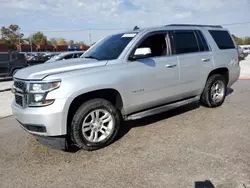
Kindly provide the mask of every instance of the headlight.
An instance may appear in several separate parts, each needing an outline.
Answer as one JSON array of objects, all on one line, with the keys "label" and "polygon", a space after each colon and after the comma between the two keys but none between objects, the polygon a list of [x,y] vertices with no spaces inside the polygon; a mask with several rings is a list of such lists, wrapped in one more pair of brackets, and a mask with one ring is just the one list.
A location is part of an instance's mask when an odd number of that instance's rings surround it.
[{"label": "headlight", "polygon": [[60,86],[60,82],[50,82],[48,83],[30,83],[29,86],[29,91],[27,92],[32,93],[41,93],[53,90],[59,87]]},{"label": "headlight", "polygon": [[36,107],[49,105],[53,103],[54,101],[54,99],[46,99],[47,93],[51,91],[60,87],[60,81],[58,81],[56,82],[36,83],[30,83],[28,89],[28,96],[27,100],[28,102],[28,106],[32,107]]}]

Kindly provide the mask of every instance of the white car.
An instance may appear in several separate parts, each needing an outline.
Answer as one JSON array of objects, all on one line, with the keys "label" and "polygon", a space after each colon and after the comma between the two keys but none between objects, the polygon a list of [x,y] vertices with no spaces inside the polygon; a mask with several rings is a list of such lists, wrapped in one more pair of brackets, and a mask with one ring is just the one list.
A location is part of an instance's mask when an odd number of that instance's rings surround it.
[{"label": "white car", "polygon": [[53,57],[44,63],[49,63],[57,61],[69,59],[76,58],[80,58],[81,56],[84,52],[85,51],[74,51],[70,52],[66,52],[60,53],[60,54]]}]

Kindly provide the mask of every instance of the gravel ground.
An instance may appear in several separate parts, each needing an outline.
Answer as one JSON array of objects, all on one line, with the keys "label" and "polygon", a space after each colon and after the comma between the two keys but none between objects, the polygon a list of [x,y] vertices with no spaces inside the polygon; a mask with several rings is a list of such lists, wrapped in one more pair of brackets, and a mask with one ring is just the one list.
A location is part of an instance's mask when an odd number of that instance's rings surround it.
[{"label": "gravel ground", "polygon": [[119,140],[105,148],[94,152],[78,151],[74,153],[68,153],[43,147],[31,136],[21,129],[12,117],[0,119],[0,188],[35,188],[65,188],[70,187],[74,188],[95,187],[138,187],[201,188],[250,188],[250,115],[250,99],[250,82],[241,80],[233,86],[233,92],[227,97],[224,106],[214,109],[210,109],[193,105],[166,113],[136,121],[127,122],[123,125],[124,129]]},{"label": "gravel ground", "polygon": [[13,83],[14,82],[10,79],[9,79],[5,80],[7,79],[3,80],[4,79],[0,80],[0,91],[3,90],[10,89],[12,87]]},{"label": "gravel ground", "polygon": [[5,92],[0,92],[0,118],[12,115],[11,104],[12,100],[13,102],[14,97],[12,93],[10,92],[12,91],[7,91]]}]

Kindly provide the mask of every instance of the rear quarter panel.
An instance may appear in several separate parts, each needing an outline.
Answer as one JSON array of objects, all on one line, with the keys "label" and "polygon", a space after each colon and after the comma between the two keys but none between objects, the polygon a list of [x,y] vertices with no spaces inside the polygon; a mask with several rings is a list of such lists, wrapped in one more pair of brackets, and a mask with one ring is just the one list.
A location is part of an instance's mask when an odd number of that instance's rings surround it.
[{"label": "rear quarter panel", "polygon": [[[229,71],[229,80],[228,87],[229,87],[238,80],[238,78],[240,73],[240,69],[238,61],[238,52],[235,44],[235,49],[225,49],[223,50],[218,48],[218,47],[212,36],[210,34],[208,30],[203,30],[203,32],[204,32],[209,44],[212,51],[213,61],[213,70],[219,68],[227,68]],[[224,31],[226,29],[214,29],[217,30],[222,30]]]}]

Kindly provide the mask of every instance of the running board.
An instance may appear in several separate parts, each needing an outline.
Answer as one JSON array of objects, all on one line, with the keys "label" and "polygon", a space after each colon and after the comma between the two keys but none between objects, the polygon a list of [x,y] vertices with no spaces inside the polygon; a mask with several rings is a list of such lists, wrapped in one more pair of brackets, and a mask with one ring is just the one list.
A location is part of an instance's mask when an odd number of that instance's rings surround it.
[{"label": "running board", "polygon": [[171,110],[179,107],[182,106],[195,102],[199,101],[200,97],[201,96],[198,96],[184,100],[176,102],[162,106],[151,109],[144,111],[133,114],[126,117],[125,116],[125,120],[134,120],[143,118],[149,116],[157,114]]}]

